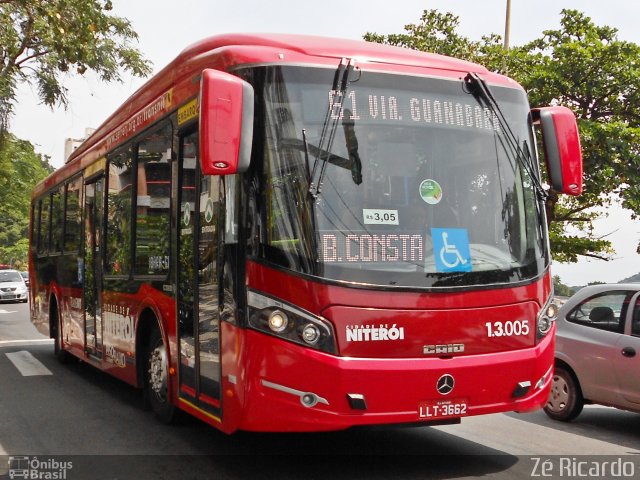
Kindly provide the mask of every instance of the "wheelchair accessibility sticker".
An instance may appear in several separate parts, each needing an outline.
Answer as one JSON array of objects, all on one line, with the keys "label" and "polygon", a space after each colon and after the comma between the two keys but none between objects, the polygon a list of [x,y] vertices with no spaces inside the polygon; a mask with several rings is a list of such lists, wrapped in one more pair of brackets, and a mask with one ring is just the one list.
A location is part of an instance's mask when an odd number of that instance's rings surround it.
[{"label": "wheelchair accessibility sticker", "polygon": [[472,270],[468,233],[466,229],[441,228],[432,228],[431,231],[433,241],[436,269],[439,272],[467,272]]}]

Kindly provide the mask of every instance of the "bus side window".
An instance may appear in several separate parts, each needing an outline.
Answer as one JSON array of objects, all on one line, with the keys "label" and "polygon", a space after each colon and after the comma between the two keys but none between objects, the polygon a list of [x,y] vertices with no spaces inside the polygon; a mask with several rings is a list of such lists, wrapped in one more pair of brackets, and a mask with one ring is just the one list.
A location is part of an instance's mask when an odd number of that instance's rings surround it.
[{"label": "bus side window", "polygon": [[38,248],[38,254],[42,255],[48,253],[49,249],[50,227],[50,195],[47,194],[40,202],[40,218],[39,225]]},{"label": "bus side window", "polygon": [[166,275],[169,270],[170,234],[171,160],[172,129],[170,123],[143,138],[138,146],[137,165],[136,231],[135,256],[135,275]]},{"label": "bus side window", "polygon": [[81,233],[80,196],[80,190],[83,180],[79,177],[69,182],[66,188],[66,200],[64,231],[64,243],[63,248],[65,252],[75,252],[79,251]]},{"label": "bus side window", "polygon": [[33,217],[33,222],[32,243],[31,247],[34,255],[40,252],[41,224],[42,199],[38,199],[34,204],[32,213]]},{"label": "bus side window", "polygon": [[118,152],[109,159],[108,196],[107,203],[106,268],[106,275],[128,275],[131,270],[131,240],[132,224],[131,219],[133,180],[132,158],[130,147]]},{"label": "bus side window", "polygon": [[62,252],[63,236],[64,192],[64,187],[53,192],[52,197],[51,226],[51,238],[50,253],[57,253]]}]

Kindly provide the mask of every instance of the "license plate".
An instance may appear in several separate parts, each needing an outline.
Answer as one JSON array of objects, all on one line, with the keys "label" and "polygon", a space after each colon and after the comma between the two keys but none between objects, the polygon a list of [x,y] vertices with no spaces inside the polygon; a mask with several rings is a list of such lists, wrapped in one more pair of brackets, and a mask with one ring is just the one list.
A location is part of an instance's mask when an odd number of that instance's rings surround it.
[{"label": "license plate", "polygon": [[457,399],[449,399],[445,400],[441,399],[437,400],[426,401],[419,403],[419,420],[435,420],[460,417],[467,415],[468,409],[467,399],[463,398],[459,398]]}]

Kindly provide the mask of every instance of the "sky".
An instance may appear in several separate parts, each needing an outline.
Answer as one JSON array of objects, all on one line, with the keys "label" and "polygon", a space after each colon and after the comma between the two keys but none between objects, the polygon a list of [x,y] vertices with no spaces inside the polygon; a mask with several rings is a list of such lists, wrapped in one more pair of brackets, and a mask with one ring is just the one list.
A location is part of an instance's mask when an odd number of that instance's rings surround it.
[{"label": "sky", "polygon": [[[128,18],[139,35],[138,47],[153,64],[154,72],[158,71],[187,46],[208,36],[232,32],[268,32],[309,34],[360,40],[367,31],[386,34],[403,32],[405,24],[418,23],[424,10],[433,9],[457,15],[460,20],[459,33],[475,40],[491,33],[504,34],[506,0],[323,0],[316,2],[300,0],[164,0],[113,0],[113,14]],[[36,151],[50,157],[54,167],[63,164],[65,138],[82,138],[86,128],[96,128],[145,81],[125,75],[123,83],[107,85],[100,83],[91,74],[84,77],[72,76],[65,79],[65,85],[69,90],[70,105],[66,111],[61,108],[50,109],[38,103],[36,89],[21,87],[10,129],[14,134],[35,144]],[[510,45],[520,45],[540,36],[543,30],[559,28],[560,13],[563,8],[577,9],[590,16],[597,25],[607,25],[619,29],[619,38],[640,44],[640,3],[636,0],[511,0]],[[582,285],[593,281],[616,282],[640,272],[640,256],[635,251],[640,238],[640,220],[632,221],[627,211],[618,207],[609,209],[609,218],[596,222],[596,234],[611,240],[617,252],[613,261],[582,260],[575,264],[553,263],[551,271],[569,285]]]}]

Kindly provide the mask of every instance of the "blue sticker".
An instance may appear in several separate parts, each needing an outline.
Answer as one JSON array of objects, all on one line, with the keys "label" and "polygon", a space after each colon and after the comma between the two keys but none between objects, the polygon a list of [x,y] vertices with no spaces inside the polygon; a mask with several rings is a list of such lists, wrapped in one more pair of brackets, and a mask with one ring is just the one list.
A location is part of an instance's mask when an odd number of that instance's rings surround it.
[{"label": "blue sticker", "polygon": [[466,229],[444,228],[432,228],[431,231],[433,241],[436,269],[439,272],[468,272],[472,270],[468,233]]}]

